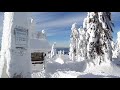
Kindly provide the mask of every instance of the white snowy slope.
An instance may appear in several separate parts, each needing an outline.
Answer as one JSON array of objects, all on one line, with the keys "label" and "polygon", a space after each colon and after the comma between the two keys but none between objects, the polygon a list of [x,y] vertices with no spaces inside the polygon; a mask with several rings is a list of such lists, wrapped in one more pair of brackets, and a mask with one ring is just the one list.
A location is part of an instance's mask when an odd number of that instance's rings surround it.
[{"label": "white snowy slope", "polygon": [[[63,57],[56,56],[53,58],[49,59],[47,63],[46,62],[46,67],[44,76],[50,78],[119,78],[120,76],[120,64],[119,60],[120,52],[120,33],[118,33],[117,45],[115,48],[115,44],[116,43],[112,42],[112,31],[113,33],[111,14],[110,12],[88,12],[87,16],[84,20],[83,24],[83,28],[79,28],[79,30],[76,22],[72,25],[70,39],[70,45],[69,56],[61,56]],[[62,62],[63,60],[64,62],[64,63]],[[115,50],[115,54],[114,52]],[[50,63],[49,61],[50,59]]]},{"label": "white snowy slope", "polygon": [[77,78],[78,75],[79,77],[80,73],[81,72],[71,71],[59,71],[57,72],[52,75],[51,74],[51,78]]},{"label": "white snowy slope", "polygon": [[89,67],[88,63],[86,68],[87,69],[83,72],[90,73],[98,75],[104,75],[102,74],[109,75],[119,77],[120,77],[120,67],[119,67],[115,64],[112,62],[110,63],[103,63],[100,65],[98,65],[94,66],[94,65]]},{"label": "white snowy slope", "polygon": [[32,78],[45,78],[45,70],[41,70],[43,71],[34,71],[32,74]]},{"label": "white snowy slope", "polygon": [[[87,65],[85,61],[75,61],[77,62],[69,60],[69,56],[68,55],[64,55],[63,57],[62,55],[62,59],[64,62],[64,64],[62,64],[54,61],[57,61],[55,60],[47,60],[46,65],[46,66],[45,70],[39,71],[34,71],[32,75],[33,78],[119,78],[120,76],[120,67],[116,67],[118,66],[114,63],[111,64],[113,65],[105,64],[101,65],[101,67],[95,66],[97,67],[92,68],[92,67],[88,70],[86,70],[88,66]],[[58,59],[57,57],[56,59]]]}]

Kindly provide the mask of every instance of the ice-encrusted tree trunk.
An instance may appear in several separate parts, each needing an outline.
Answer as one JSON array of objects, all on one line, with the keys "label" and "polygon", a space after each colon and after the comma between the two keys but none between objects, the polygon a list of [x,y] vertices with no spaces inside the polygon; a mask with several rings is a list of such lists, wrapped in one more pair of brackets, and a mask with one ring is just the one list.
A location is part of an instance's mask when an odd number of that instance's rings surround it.
[{"label": "ice-encrusted tree trunk", "polygon": [[76,59],[75,56],[77,56],[78,52],[78,43],[79,35],[77,23],[74,23],[72,26],[71,30],[70,41],[70,49],[69,56],[71,60],[75,60]]},{"label": "ice-encrusted tree trunk", "polygon": [[86,32],[87,48],[87,60],[94,63],[94,65],[99,64],[102,62],[106,61],[107,62],[111,61],[112,59],[112,49],[111,45],[112,37],[112,31],[113,31],[112,29],[111,14],[110,12],[88,12],[88,15],[86,19],[85,17],[84,23],[85,21],[84,26],[84,28],[88,31]]},{"label": "ice-encrusted tree trunk", "polygon": [[[2,39],[1,50],[0,67],[0,77],[7,78],[30,78],[31,76],[31,55],[29,47],[29,29],[30,29],[29,25],[28,14],[24,12],[5,12],[4,14],[3,31]],[[23,40],[24,38],[24,42]]]}]

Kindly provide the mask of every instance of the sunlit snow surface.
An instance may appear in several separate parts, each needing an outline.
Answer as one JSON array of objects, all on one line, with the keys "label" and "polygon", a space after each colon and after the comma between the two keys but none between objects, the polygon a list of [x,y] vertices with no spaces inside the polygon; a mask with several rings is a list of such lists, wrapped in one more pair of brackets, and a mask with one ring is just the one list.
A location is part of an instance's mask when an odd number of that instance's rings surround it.
[{"label": "sunlit snow surface", "polygon": [[[40,70],[39,68],[35,68],[37,69],[33,71],[32,77],[35,78],[120,78],[120,66],[119,68],[120,61],[119,63],[118,59],[112,59],[115,60],[111,63],[113,64],[106,64],[104,63],[100,66],[95,66],[95,67],[93,66],[89,67],[89,70],[88,67],[89,65],[85,63],[87,62],[83,61],[73,61],[69,60],[68,55],[64,55],[63,57],[62,55],[62,59],[58,58],[48,59],[46,62],[46,67],[44,71],[44,69]],[[60,62],[56,62],[56,60],[62,60],[65,62],[61,64],[61,62],[59,63]]]},{"label": "sunlit snow surface", "polygon": [[57,58],[55,61],[61,64],[64,64],[64,62],[61,58]]}]

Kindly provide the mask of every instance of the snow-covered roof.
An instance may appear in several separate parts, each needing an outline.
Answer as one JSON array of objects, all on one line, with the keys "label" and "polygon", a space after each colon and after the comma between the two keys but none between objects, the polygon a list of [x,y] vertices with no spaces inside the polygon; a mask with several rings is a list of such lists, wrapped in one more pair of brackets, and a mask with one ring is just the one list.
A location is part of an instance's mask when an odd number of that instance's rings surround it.
[{"label": "snow-covered roof", "polygon": [[30,42],[30,47],[32,52],[40,51],[41,52],[47,52],[51,50],[51,47],[49,43],[46,39],[31,39]]},{"label": "snow-covered roof", "polygon": [[44,30],[41,31],[43,32],[39,31],[34,31],[36,32],[32,33],[32,37],[31,38],[44,39],[46,39],[46,35]]}]

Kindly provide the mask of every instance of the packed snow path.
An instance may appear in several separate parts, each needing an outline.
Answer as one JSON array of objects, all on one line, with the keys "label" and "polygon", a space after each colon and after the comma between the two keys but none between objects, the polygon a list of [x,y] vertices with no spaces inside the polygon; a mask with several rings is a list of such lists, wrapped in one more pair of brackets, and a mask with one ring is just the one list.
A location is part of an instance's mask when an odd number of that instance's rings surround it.
[{"label": "packed snow path", "polygon": [[[48,61],[47,59],[46,66],[45,70],[41,70],[41,72],[38,68],[35,72],[34,70],[32,76],[34,78],[119,78],[120,76],[119,72],[117,75],[114,75],[114,71],[113,74],[109,74],[104,72],[98,73],[94,72],[96,73],[92,72],[94,73],[88,72],[84,72],[85,68],[86,70],[86,65],[85,61],[78,61],[80,62],[76,61],[73,61],[69,60],[68,55],[66,55],[62,56],[62,57],[64,61],[64,64],[61,64],[55,61],[57,58],[55,58],[52,60],[49,59]],[[120,71],[120,67],[119,70],[116,71]]]}]

